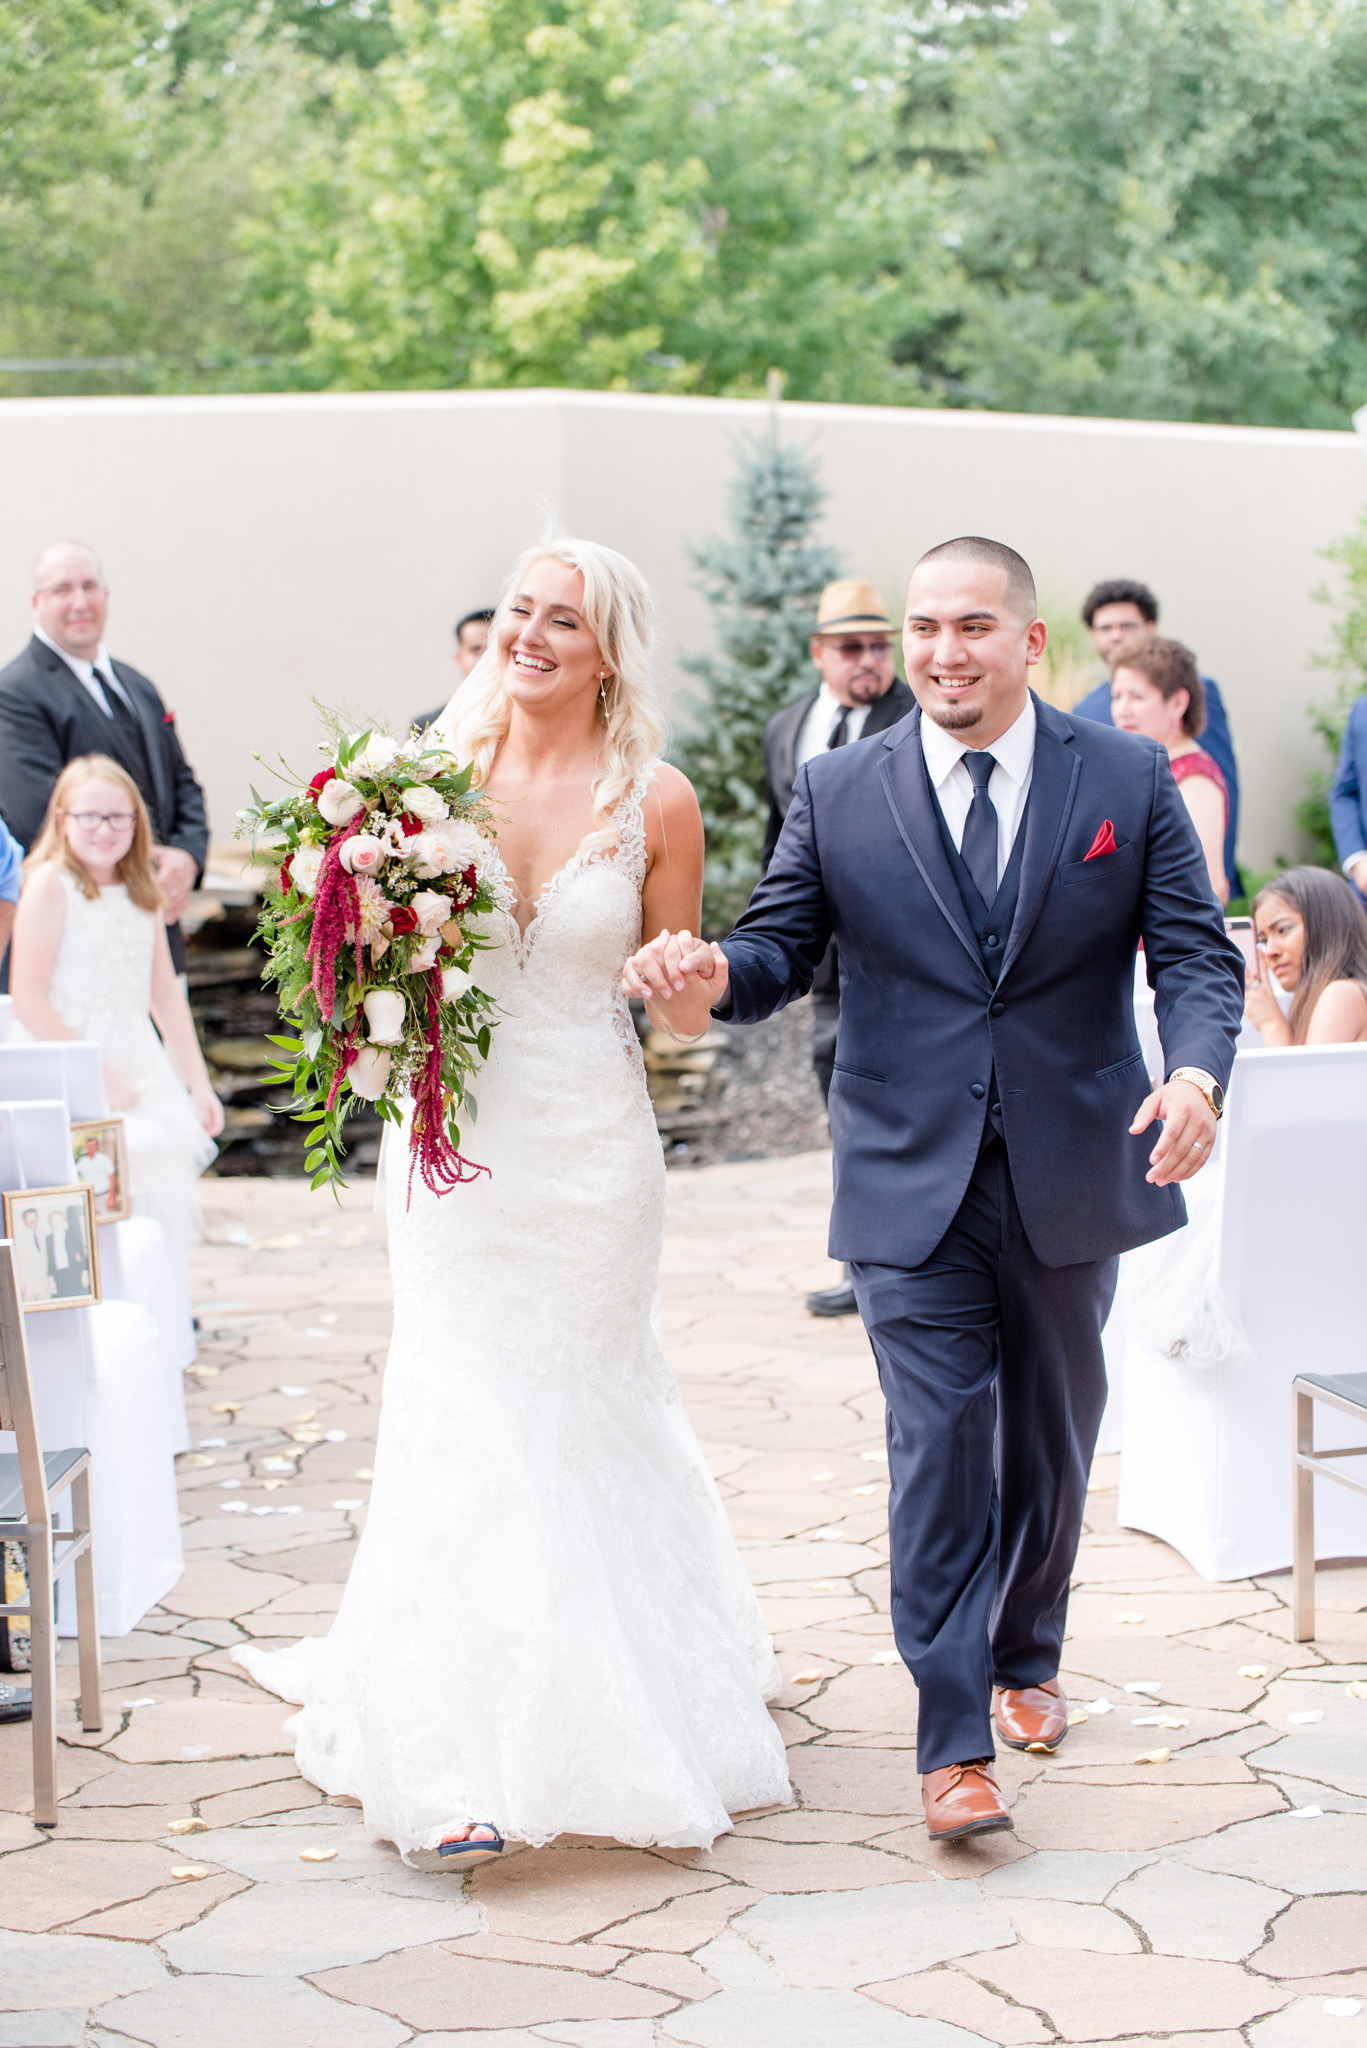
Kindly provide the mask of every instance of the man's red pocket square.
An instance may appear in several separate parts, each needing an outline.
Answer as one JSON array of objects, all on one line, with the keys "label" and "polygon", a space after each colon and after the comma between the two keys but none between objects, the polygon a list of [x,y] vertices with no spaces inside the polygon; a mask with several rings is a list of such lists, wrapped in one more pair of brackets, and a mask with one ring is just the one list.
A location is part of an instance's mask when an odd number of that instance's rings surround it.
[{"label": "man's red pocket square", "polygon": [[1116,851],[1116,842],[1112,823],[1109,819],[1104,821],[1098,831],[1089,851],[1084,858],[1090,860]]}]

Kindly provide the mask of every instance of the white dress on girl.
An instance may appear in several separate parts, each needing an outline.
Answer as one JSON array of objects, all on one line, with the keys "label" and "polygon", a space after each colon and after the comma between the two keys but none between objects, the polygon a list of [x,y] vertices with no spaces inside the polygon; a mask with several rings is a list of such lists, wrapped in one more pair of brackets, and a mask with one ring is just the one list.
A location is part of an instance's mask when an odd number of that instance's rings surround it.
[{"label": "white dress on girl", "polygon": [[674,1847],[709,1847],[738,1811],[790,1798],[783,1742],[764,1704],[782,1683],[758,1605],[660,1343],[659,1279],[665,1209],[665,1166],[620,973],[640,941],[648,768],[617,810],[618,845],[575,855],[546,886],[524,935],[508,908],[492,912],[474,973],[500,1007],[490,1060],[474,1080],[480,1113],[465,1129],[464,1148],[492,1172],[438,1199],[409,1177],[402,1144],[387,1176],[394,1314],[368,1519],[331,1634],[274,1653],[246,1646],[233,1654],[262,1685],[303,1706],[289,1726],[303,1774],[326,1791],[360,1798],[370,1828],[408,1853],[431,1849],[456,1825],[486,1821],[529,1843],[572,1833]]},{"label": "white dress on girl", "polygon": [[[121,1111],[126,1138],[134,1211],[154,1218],[165,1231],[172,1270],[184,1287],[184,1248],[198,1236],[202,1220],[196,1182],[217,1154],[186,1087],[167,1054],[150,1016],[152,973],[160,915],[134,905],[123,883],[106,886],[91,900],[65,868],[57,870],[66,900],[66,916],[47,999],[77,1039],[99,1043],[105,1062],[137,1091],[137,1106]],[[186,1362],[194,1355],[187,1293],[185,1323]],[[16,1024],[11,1037],[32,1042],[32,1035]]]}]

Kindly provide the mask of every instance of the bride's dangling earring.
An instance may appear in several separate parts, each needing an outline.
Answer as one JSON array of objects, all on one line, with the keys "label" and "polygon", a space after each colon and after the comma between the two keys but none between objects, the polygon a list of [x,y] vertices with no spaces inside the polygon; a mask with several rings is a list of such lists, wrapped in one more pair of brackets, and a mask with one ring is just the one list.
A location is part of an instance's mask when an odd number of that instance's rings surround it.
[{"label": "bride's dangling earring", "polygon": [[609,714],[606,690],[607,672],[600,672],[600,699],[603,721],[606,727],[609,720]]}]

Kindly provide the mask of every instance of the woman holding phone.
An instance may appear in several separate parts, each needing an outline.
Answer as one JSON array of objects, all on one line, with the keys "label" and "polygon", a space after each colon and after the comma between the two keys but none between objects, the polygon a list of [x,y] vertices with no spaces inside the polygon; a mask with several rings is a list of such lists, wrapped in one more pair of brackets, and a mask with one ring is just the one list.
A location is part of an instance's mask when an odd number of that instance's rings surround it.
[{"label": "woman holding phone", "polygon": [[[1306,866],[1289,870],[1260,891],[1251,905],[1256,942],[1255,966],[1249,977],[1245,1012],[1268,1046],[1352,1043],[1367,1040],[1367,915],[1355,891],[1340,874],[1328,869]],[[1285,1016],[1274,992],[1274,984],[1294,998]]]}]

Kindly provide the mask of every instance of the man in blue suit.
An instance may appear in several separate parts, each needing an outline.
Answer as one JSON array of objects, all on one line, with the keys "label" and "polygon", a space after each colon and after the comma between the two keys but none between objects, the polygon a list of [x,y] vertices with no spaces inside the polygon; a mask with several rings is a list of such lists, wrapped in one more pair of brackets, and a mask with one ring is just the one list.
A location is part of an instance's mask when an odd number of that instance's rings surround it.
[{"label": "man in blue suit", "polygon": [[[840,949],[841,1017],[829,1103],[836,1165],[830,1254],[847,1260],[887,1401],[893,1627],[919,1688],[918,1756],[929,1832],[942,1839],[1012,1824],[993,1774],[994,1732],[1011,1746],[1056,1748],[1068,1726],[1057,1678],[1069,1583],[1106,1385],[1100,1335],[1113,1296],[1118,1253],[1180,1228],[1186,1213],[1179,1186],[1207,1161],[1243,1011],[1243,960],[1225,935],[1199,843],[1161,746],[1051,709],[1027,688],[1046,641],[1028,565],[1002,544],[972,536],[941,545],[918,562],[909,584],[903,647],[917,709],[884,736],[804,763],[770,869],[722,947],[664,933],[629,961],[624,981],[675,1032],[763,1019],[806,990],[832,936]],[[1150,1094],[1134,1026],[1132,972],[1141,936],[1169,1073]]]},{"label": "man in blue suit", "polygon": [[1334,840],[1342,870],[1363,898],[1367,898],[1367,695],[1358,699],[1349,713],[1338,765],[1329,793],[1329,809]]},{"label": "man in blue suit", "polygon": [[[1159,615],[1159,601],[1147,586],[1131,579],[1109,579],[1093,587],[1083,604],[1082,616],[1100,656],[1108,665],[1117,647],[1136,634],[1155,634]],[[1212,678],[1203,677],[1208,718],[1200,742],[1221,769],[1228,791],[1228,813],[1223,862],[1234,895],[1243,894],[1243,885],[1237,869],[1236,852],[1239,805],[1239,779],[1227,714],[1218,685]],[[1112,724],[1110,681],[1105,680],[1073,706],[1073,716]]]}]

